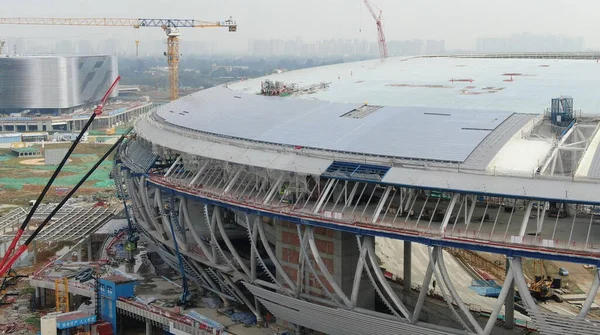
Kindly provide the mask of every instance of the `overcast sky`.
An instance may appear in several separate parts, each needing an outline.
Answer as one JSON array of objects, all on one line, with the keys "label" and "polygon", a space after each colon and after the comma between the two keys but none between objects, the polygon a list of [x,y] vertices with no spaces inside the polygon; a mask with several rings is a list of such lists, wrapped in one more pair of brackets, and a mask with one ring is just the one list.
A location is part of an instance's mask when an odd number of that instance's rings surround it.
[{"label": "overcast sky", "polygon": [[[233,46],[246,51],[248,38],[274,38],[293,39],[300,36],[305,42],[333,38],[345,38],[375,40],[376,32],[374,23],[361,0],[9,0],[2,0],[1,17],[93,17],[192,18],[210,21],[218,21],[232,16],[239,23],[238,34],[228,34],[222,29],[198,30],[184,29],[182,39],[218,41],[221,46]],[[600,19],[600,0],[501,0],[372,0],[383,12],[385,33],[388,40],[402,40],[415,38],[430,39],[446,39],[446,49],[474,49],[476,37],[497,37],[524,32],[584,37],[586,47],[600,48]],[[32,40],[49,38],[64,39],[104,39],[116,37],[124,41],[135,40],[138,34],[134,29],[119,28],[0,26],[0,38],[21,36]],[[139,35],[141,40],[156,40],[162,37],[160,30],[140,29]]]}]

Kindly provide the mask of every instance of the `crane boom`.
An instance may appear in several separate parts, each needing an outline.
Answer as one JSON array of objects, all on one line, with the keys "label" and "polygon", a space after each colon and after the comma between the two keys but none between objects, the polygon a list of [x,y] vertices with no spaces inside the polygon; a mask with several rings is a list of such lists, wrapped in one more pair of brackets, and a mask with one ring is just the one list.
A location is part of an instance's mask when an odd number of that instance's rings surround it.
[{"label": "crane boom", "polygon": [[144,27],[170,27],[181,28],[185,27],[200,28],[223,27],[228,27],[235,30],[237,25],[234,21],[230,20],[211,22],[192,19],[145,19],[123,18],[35,18],[18,17],[14,18],[0,18],[0,24],[21,25],[56,25],[79,26],[115,26],[139,28]]},{"label": "crane boom", "polygon": [[[387,48],[385,37],[383,30],[382,21],[382,10],[378,8],[374,5],[368,0],[363,0],[364,3],[374,20],[375,20],[378,32],[378,40],[380,56],[381,60],[383,61],[388,57]],[[375,12],[374,8],[377,8],[379,11],[379,15]]]},{"label": "crane boom", "polygon": [[[179,28],[228,28],[229,32],[237,32],[237,23],[230,19],[212,22],[192,19],[167,19],[103,18],[36,18],[16,17],[14,18],[0,18],[0,24],[17,25],[35,25],[68,26],[111,27],[130,27],[134,28],[151,27],[158,27],[163,29],[167,36],[167,50],[165,53],[169,69],[169,82],[170,100],[176,100],[179,96],[179,73],[178,69],[179,59]],[[136,40],[136,54],[139,41]]]}]

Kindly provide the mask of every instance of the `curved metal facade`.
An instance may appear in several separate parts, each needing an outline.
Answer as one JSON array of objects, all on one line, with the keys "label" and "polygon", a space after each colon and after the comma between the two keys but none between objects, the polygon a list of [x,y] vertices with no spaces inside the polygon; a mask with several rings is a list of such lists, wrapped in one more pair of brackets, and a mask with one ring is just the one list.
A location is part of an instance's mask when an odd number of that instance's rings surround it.
[{"label": "curved metal facade", "polygon": [[[0,58],[0,108],[33,109],[59,109],[75,107],[86,103],[100,100],[103,94],[118,75],[118,66],[116,57],[112,56],[11,56]],[[111,96],[116,97],[118,90]]]}]

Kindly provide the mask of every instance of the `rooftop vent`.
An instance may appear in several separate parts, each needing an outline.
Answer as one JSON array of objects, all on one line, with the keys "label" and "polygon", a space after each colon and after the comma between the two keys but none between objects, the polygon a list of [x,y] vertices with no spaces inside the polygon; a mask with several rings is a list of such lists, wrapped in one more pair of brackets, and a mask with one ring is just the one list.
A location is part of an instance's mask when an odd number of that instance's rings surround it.
[{"label": "rooftop vent", "polygon": [[352,110],[340,116],[341,117],[351,118],[356,119],[362,119],[378,110],[382,108],[382,106],[374,106],[366,104],[358,108]]}]

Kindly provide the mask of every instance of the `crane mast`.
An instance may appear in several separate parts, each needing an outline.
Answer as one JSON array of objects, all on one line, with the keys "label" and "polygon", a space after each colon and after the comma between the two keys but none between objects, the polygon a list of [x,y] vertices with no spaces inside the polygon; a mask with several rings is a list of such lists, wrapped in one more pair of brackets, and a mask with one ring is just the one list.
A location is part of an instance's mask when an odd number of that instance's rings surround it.
[{"label": "crane mast", "polygon": [[[382,22],[382,10],[378,8],[374,5],[368,0],[362,0],[376,23],[378,34],[378,41],[380,57],[383,62],[388,56],[387,46],[383,29]],[[376,13],[375,9],[379,10],[379,14]]]},{"label": "crane mast", "polygon": [[[169,90],[170,100],[176,100],[179,96],[179,46],[180,28],[227,28],[229,32],[237,32],[237,23],[230,18],[224,21],[213,22],[203,21],[192,19],[144,19],[122,18],[29,18],[17,17],[15,18],[0,18],[0,24],[23,25],[43,25],[66,26],[125,27],[139,28],[152,27],[158,27],[163,29],[167,36],[167,49],[165,53],[169,70]],[[139,40],[136,40],[136,57],[138,54],[138,50]],[[0,44],[0,53],[2,48]]]}]

